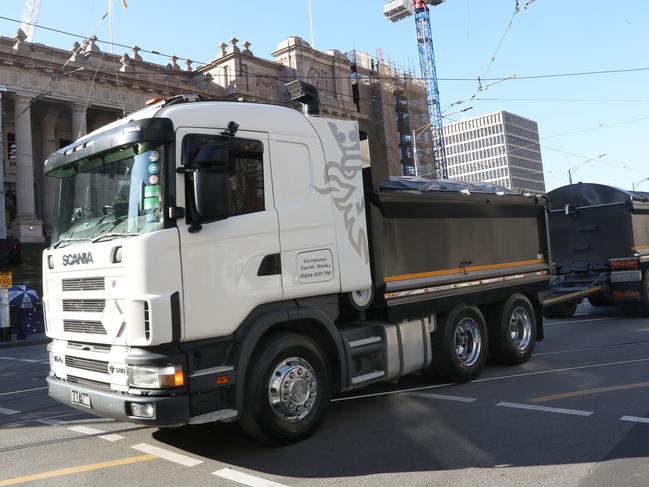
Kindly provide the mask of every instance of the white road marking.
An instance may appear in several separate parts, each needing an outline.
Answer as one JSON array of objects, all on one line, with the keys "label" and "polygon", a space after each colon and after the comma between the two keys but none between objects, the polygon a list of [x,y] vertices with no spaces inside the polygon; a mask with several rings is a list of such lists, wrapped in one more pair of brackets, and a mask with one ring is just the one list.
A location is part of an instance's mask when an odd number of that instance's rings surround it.
[{"label": "white road marking", "polygon": [[603,317],[601,318],[594,318],[579,320],[562,321],[556,322],[550,322],[544,323],[544,326],[550,326],[568,324],[584,324],[596,321],[612,320],[617,318],[611,317]]},{"label": "white road marking", "polygon": [[114,434],[104,434],[105,432],[101,430],[94,428],[83,426],[78,426],[68,427],[68,431],[69,430],[77,432],[88,435],[100,435],[97,437],[111,442],[112,442],[124,439],[124,437],[120,435]]},{"label": "white road marking", "polygon": [[145,443],[141,443],[130,447],[132,448],[145,453],[150,454],[169,461],[188,467],[192,467],[204,462],[203,461],[184,455],[183,455],[167,450],[151,445]]},{"label": "white road marking", "polygon": [[649,341],[645,340],[644,341],[630,342],[596,346],[562,350],[546,352],[536,353],[533,354],[534,357],[567,353],[581,352],[588,351],[598,350],[616,347],[635,346],[645,346],[649,345]]},{"label": "white road marking", "polygon": [[41,362],[41,359],[25,359],[10,357],[0,356],[0,360],[4,360],[17,361],[29,363],[48,363],[49,365],[49,360],[46,362]]},{"label": "white road marking", "polygon": [[595,413],[589,411],[577,410],[571,409],[559,408],[533,405],[517,403],[505,402],[500,402],[495,405],[498,406],[537,411],[554,413],[581,416],[590,416]]},{"label": "white road marking", "polygon": [[[86,414],[82,412],[75,412],[73,413],[63,414],[50,417],[42,418],[32,418],[24,419],[18,422],[7,424],[0,426],[3,428],[11,428],[15,427],[20,426],[34,422],[45,424],[51,426],[59,426],[68,423],[54,418],[68,417],[71,416],[76,416]],[[21,413],[25,415],[29,413]]]},{"label": "white road marking", "polygon": [[253,487],[286,487],[286,485],[275,482],[237,471],[230,468],[225,468],[211,473],[213,475],[245,485]]},{"label": "white road marking", "polygon": [[0,393],[0,396],[10,395],[14,394],[18,394],[31,391],[48,389],[48,387],[40,387],[38,388],[34,388],[22,390]]},{"label": "white road marking", "polygon": [[569,371],[617,365],[622,365],[643,362],[649,362],[649,357],[644,359],[638,359],[625,361],[611,362],[605,363],[571,367],[546,370],[501,376],[491,377],[474,380],[473,383],[514,378],[537,375]]},{"label": "white road marking", "polygon": [[22,412],[12,409],[0,407],[0,414],[10,415],[19,414]]},{"label": "white road marking", "polygon": [[32,421],[52,426],[58,426],[66,424],[64,421],[61,421],[57,419],[36,419]]},{"label": "white road marking", "polygon": [[622,421],[634,422],[641,423],[649,423],[649,418],[643,417],[627,416],[623,416],[620,418],[618,418]]},{"label": "white road marking", "polygon": [[471,398],[459,396],[446,395],[430,393],[411,392],[409,393],[405,393],[405,395],[410,396],[425,398],[437,399],[444,400],[462,402],[471,403],[476,401],[476,398]]},{"label": "white road marking", "polygon": [[[577,370],[617,365],[621,365],[644,362],[648,362],[649,358],[640,359],[625,361],[613,362],[572,367],[545,370],[516,374],[483,378],[473,380],[472,383],[486,382],[491,381],[524,377]],[[456,385],[455,383],[445,383],[427,386],[422,386],[405,389],[389,391],[346,397],[332,399],[331,402],[336,402],[373,397],[384,396],[416,391],[429,390]]]}]

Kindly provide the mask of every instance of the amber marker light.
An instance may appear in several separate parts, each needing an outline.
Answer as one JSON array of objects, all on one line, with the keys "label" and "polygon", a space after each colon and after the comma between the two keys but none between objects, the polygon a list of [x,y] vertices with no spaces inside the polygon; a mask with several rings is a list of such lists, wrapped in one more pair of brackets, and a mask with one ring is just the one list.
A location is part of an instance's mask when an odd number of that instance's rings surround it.
[{"label": "amber marker light", "polygon": [[145,102],[145,106],[153,105],[154,104],[158,102],[163,101],[167,98],[163,97],[155,97],[150,99]]},{"label": "amber marker light", "polygon": [[183,370],[177,370],[174,375],[174,384],[177,388],[184,385],[184,375]]},{"label": "amber marker light", "polygon": [[216,379],[216,384],[219,385],[227,385],[229,381],[229,379],[227,375],[223,375],[225,376],[217,376]]}]

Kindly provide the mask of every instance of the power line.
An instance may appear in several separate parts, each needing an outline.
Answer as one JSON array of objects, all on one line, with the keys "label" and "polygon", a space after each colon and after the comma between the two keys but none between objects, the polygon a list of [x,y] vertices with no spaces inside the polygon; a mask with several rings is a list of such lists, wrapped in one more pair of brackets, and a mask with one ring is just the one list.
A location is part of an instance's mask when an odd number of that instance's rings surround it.
[{"label": "power line", "polygon": [[[618,74],[649,71],[649,67],[644,67],[627,68],[560,73],[554,73],[530,75],[514,75],[507,77],[494,77],[490,78],[472,77],[439,77],[438,81],[456,82],[475,82],[480,81],[501,82],[509,80],[528,80],[550,78],[589,76],[608,74]],[[53,28],[38,24],[38,28],[62,34],[80,39],[85,39],[88,37],[60,29]],[[96,42],[107,45],[111,45],[128,49],[134,47],[121,43],[108,41],[101,39],[97,39]],[[166,57],[170,57],[173,55],[160,52],[156,50],[139,49],[140,51],[158,56]],[[186,57],[176,56],[180,60],[192,60],[192,63],[199,65],[207,65],[211,63],[197,60]],[[351,78],[348,76],[320,76],[320,79],[329,79],[333,80]],[[428,77],[408,76],[408,80],[421,81],[423,82],[428,81]],[[393,80],[394,76],[372,76],[372,79],[379,80]],[[0,15],[0,19],[18,23],[22,21],[8,17]],[[252,77],[280,78],[268,75],[263,75],[247,74]],[[167,74],[153,71],[139,73],[142,74]],[[357,73],[357,77],[368,79],[368,75]],[[527,2],[525,6],[531,3]]]}]

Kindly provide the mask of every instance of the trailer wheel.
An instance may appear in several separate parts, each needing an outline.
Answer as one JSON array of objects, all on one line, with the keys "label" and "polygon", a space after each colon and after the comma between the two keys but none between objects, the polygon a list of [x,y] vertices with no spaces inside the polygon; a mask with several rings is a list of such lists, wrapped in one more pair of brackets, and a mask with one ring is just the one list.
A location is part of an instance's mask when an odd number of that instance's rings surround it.
[{"label": "trailer wheel", "polygon": [[643,273],[641,294],[642,296],[642,308],[644,316],[649,316],[649,270],[645,270]]},{"label": "trailer wheel", "polygon": [[576,310],[579,303],[575,301],[569,301],[550,306],[544,307],[543,312],[544,317],[551,319],[554,318],[572,318]]},{"label": "trailer wheel", "polygon": [[441,380],[456,382],[467,382],[478,376],[484,366],[488,347],[487,330],[484,318],[478,307],[466,305],[459,305],[448,314],[442,325],[432,337],[432,351],[433,361],[426,374]]},{"label": "trailer wheel", "polygon": [[528,298],[521,294],[514,294],[500,307],[495,310],[489,326],[489,341],[491,354],[497,362],[512,365],[522,364],[530,358],[536,342],[536,320],[533,308]]},{"label": "trailer wheel", "polygon": [[587,297],[589,304],[594,307],[601,307],[612,306],[613,304],[610,299],[606,296],[602,294],[592,295]]},{"label": "trailer wheel", "polygon": [[240,415],[240,422],[244,430],[255,439],[270,444],[285,444],[299,441],[309,436],[316,428],[324,416],[330,399],[329,373],[327,364],[318,346],[309,338],[294,333],[282,333],[276,335],[272,335],[260,343],[257,354],[251,362],[247,379],[243,410]]}]

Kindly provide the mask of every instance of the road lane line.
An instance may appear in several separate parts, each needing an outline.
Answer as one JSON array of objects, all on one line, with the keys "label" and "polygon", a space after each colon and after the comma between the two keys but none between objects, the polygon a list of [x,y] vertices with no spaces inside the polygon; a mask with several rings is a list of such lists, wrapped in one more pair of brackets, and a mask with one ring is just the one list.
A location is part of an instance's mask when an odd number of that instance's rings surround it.
[{"label": "road lane line", "polygon": [[571,367],[545,370],[518,374],[514,374],[503,376],[497,376],[473,380],[472,383],[485,382],[496,380],[515,378],[537,375],[578,370],[610,366],[631,364],[635,363],[648,362],[649,358],[642,359],[639,359],[624,361],[611,362],[605,363]]},{"label": "road lane line", "polygon": [[643,382],[637,383],[610,386],[580,390],[537,397],[528,400],[528,402],[537,403],[563,399],[588,395],[607,392],[627,390],[649,387],[649,382]]},{"label": "road lane line", "polygon": [[10,415],[19,414],[22,412],[13,409],[0,407],[0,414]]},{"label": "road lane line", "polygon": [[[479,379],[475,379],[470,383],[476,383],[508,379],[512,379],[530,376],[554,373],[593,368],[617,365],[621,365],[644,362],[649,362],[649,358],[640,359],[625,361],[613,362],[564,368],[553,369],[501,376],[490,377]],[[398,390],[373,393],[332,399],[330,402],[337,402],[374,397],[384,396],[409,392],[435,389],[450,386],[459,385],[455,383],[445,383],[426,386],[422,386]]]},{"label": "road lane line", "polygon": [[282,484],[268,480],[228,468],[225,468],[211,473],[213,475],[252,487],[288,487],[284,484]]},{"label": "road lane line", "polygon": [[583,324],[597,321],[612,320],[617,318],[615,317],[605,317],[601,318],[595,318],[580,320],[561,321],[557,322],[550,322],[544,323],[543,327],[547,326],[551,326],[567,324]]},{"label": "road lane line", "polygon": [[204,461],[184,455],[183,455],[167,450],[151,445],[145,443],[141,443],[130,447],[144,453],[150,454],[169,461],[174,462],[187,467],[192,467],[201,463]]},{"label": "road lane line", "polygon": [[505,402],[500,402],[495,405],[497,406],[521,409],[537,411],[554,413],[571,415],[580,416],[590,416],[595,413],[590,411],[576,410],[573,409],[557,408],[542,406],[536,406],[528,404]]},{"label": "road lane line", "polygon": [[10,395],[14,394],[18,394],[31,391],[48,389],[48,387],[41,387],[39,388],[34,388],[22,390],[0,393],[0,396]]},{"label": "road lane line", "polygon": [[47,479],[65,476],[73,474],[113,467],[127,465],[156,459],[155,455],[139,455],[121,459],[74,467],[72,467],[29,475],[0,481],[0,487],[15,485],[30,482]]},{"label": "road lane line", "polygon": [[624,416],[620,418],[618,418],[622,421],[634,422],[641,423],[649,423],[649,418],[642,417],[628,416]]},{"label": "road lane line", "polygon": [[439,394],[429,393],[413,392],[403,393],[408,396],[436,399],[452,401],[461,402],[471,403],[477,401],[477,398],[472,398],[460,396],[445,395]]},{"label": "road lane line", "polygon": [[561,354],[566,353],[570,353],[588,351],[598,350],[611,348],[628,346],[645,345],[645,346],[649,344],[649,340],[641,340],[643,341],[626,342],[604,345],[578,348],[555,351],[544,352],[540,353],[534,353],[532,357],[537,357],[541,356]]},{"label": "road lane line", "polygon": [[112,442],[124,439],[124,437],[120,435],[114,434],[105,434],[106,432],[98,429],[80,425],[66,428],[69,430],[88,435],[97,435],[97,437]]}]

